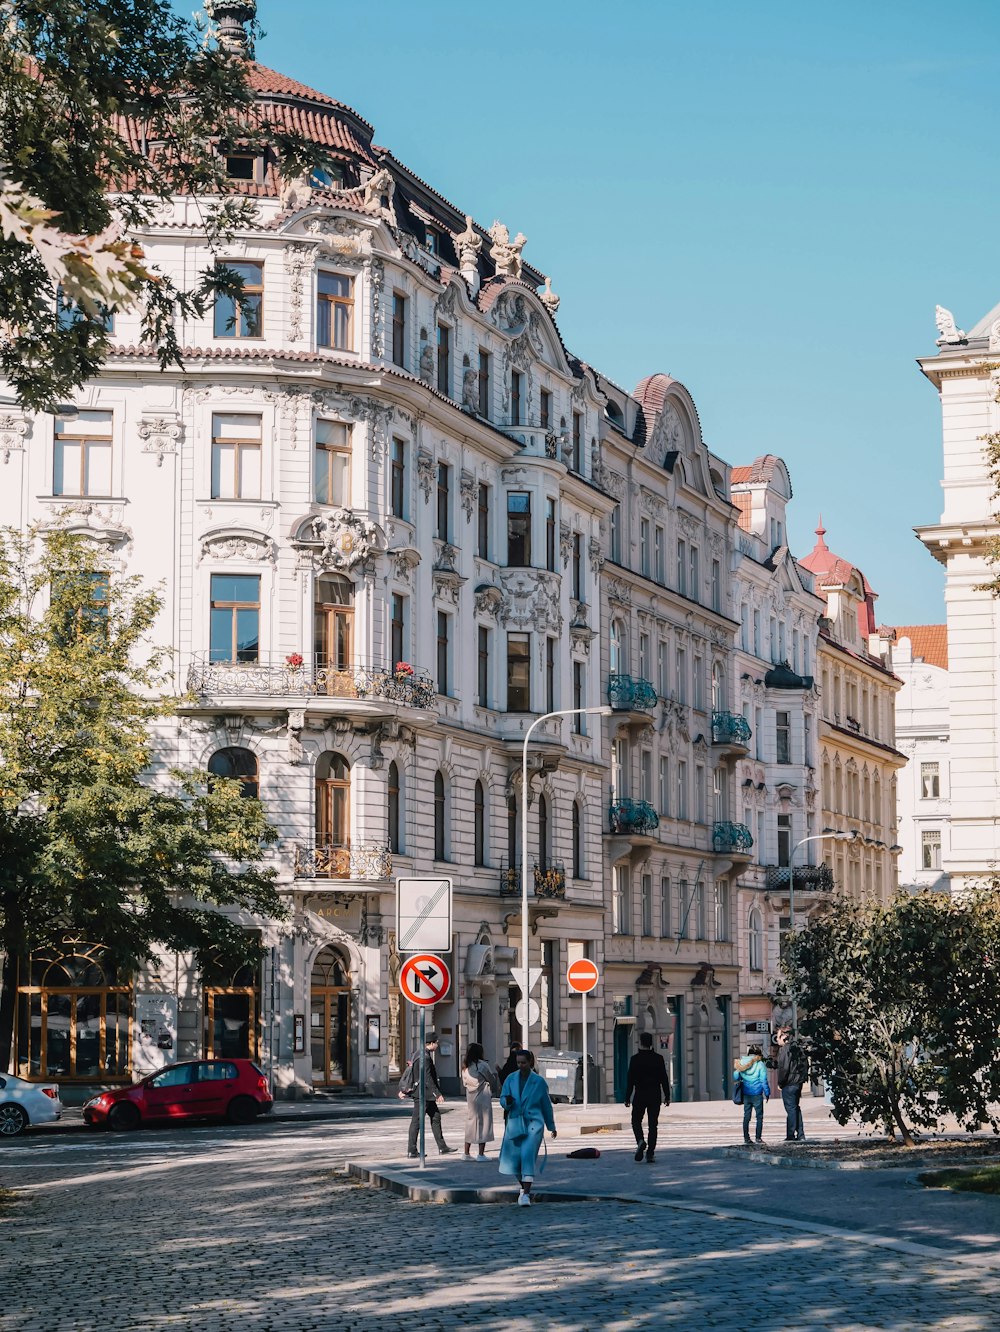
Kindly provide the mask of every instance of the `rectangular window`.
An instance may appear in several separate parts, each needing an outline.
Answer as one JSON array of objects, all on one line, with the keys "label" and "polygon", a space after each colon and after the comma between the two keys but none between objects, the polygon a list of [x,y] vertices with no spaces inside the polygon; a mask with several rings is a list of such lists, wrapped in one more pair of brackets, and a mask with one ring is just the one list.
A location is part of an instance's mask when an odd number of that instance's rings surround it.
[{"label": "rectangular window", "polygon": [[530,686],[530,634],[511,633],[507,634],[507,712],[527,712],[531,710]]},{"label": "rectangular window", "polygon": [[648,518],[640,518],[640,571],[644,577],[649,577],[651,572],[651,526]]},{"label": "rectangular window", "polygon": [[407,297],[397,292],[393,294],[392,328],[391,336],[392,344],[391,355],[394,364],[405,368],[406,360],[405,352],[406,342],[407,310]]},{"label": "rectangular window", "polygon": [[545,531],[546,569],[551,572],[556,572],[557,543],[556,501],[552,499],[546,499],[546,527]]},{"label": "rectangular window", "polygon": [[609,521],[610,525],[610,549],[609,554],[612,562],[621,564],[622,540],[622,519],[621,504],[616,504],[611,512]]},{"label": "rectangular window", "polygon": [[572,595],[574,599],[580,602],[584,601],[583,578],[583,562],[582,557],[583,543],[582,534],[574,532],[572,538]]},{"label": "rectangular window", "polygon": [[242,289],[239,295],[216,295],[214,307],[214,336],[221,338],[259,338],[263,336],[262,324],[263,302],[263,265],[259,263],[225,261],[217,264],[217,270],[223,268],[233,271],[242,281]]},{"label": "rectangular window", "polygon": [[[585,706],[584,667],[583,663],[574,660],[572,669],[573,683],[573,709],[579,709]],[[578,711],[573,718],[573,729],[576,734],[585,734],[585,718]]]},{"label": "rectangular window", "polygon": [[391,474],[391,491],[390,502],[392,515],[405,520],[407,510],[406,497],[407,442],[394,436],[392,443]]},{"label": "rectangular window", "polygon": [[714,892],[715,918],[715,937],[718,942],[725,942],[730,939],[730,894],[728,881],[720,880],[715,883]]},{"label": "rectangular window", "polygon": [[478,484],[477,533],[477,552],[479,557],[488,560],[490,556],[490,486],[485,483]]},{"label": "rectangular window", "polygon": [[720,561],[713,559],[712,563],[711,582],[711,608],[717,612],[721,612],[721,566]]},{"label": "rectangular window", "polygon": [[705,706],[704,695],[704,662],[702,657],[696,655],[693,660],[693,705],[696,710],[703,711]]},{"label": "rectangular window", "polygon": [[509,492],[507,498],[507,563],[509,567],[531,567],[531,495],[526,492]]},{"label": "rectangular window", "polygon": [[688,767],[686,759],[679,759],[676,765],[676,772],[677,794],[675,803],[676,809],[676,817],[680,820],[688,820]]},{"label": "rectangular window", "polygon": [[489,419],[490,413],[491,385],[491,357],[488,351],[480,349],[478,355],[477,392],[478,414],[485,419]]},{"label": "rectangular window", "polygon": [[436,649],[437,671],[437,692],[441,695],[449,695],[450,671],[450,619],[447,613],[439,611],[437,615],[437,638]]},{"label": "rectangular window", "polygon": [[546,641],[545,676],[545,687],[546,711],[551,712],[555,710],[556,704],[556,639],[547,636]]},{"label": "rectangular window", "polygon": [[760,658],[761,652],[760,640],[761,638],[761,622],[760,611],[756,609],[753,612],[753,655]]},{"label": "rectangular window", "polygon": [[665,581],[665,533],[662,526],[657,525],[654,529],[653,554],[653,576],[656,582],[662,585]]},{"label": "rectangular window", "polygon": [[390,666],[393,670],[397,663],[408,660],[406,641],[406,604],[407,598],[403,595],[393,592],[391,600],[391,619],[390,623],[391,643],[391,659]]},{"label": "rectangular window", "polygon": [[677,702],[683,705],[687,704],[687,657],[685,648],[678,648],[676,654],[676,684]]},{"label": "rectangular window", "polygon": [[927,761],[920,764],[921,794],[921,799],[937,799],[940,795],[940,778],[939,763]]},{"label": "rectangular window", "polygon": [[613,868],[613,906],[612,921],[613,933],[619,935],[631,935],[631,911],[629,869],[628,865],[618,865]]},{"label": "rectangular window", "polygon": [[660,815],[665,817],[669,816],[670,808],[670,786],[669,757],[661,756],[659,760],[659,785],[658,802]]},{"label": "rectangular window", "polygon": [[314,501],[319,504],[349,508],[351,501],[351,443],[349,426],[342,423],[318,419],[316,426],[314,457]]},{"label": "rectangular window", "polygon": [[448,325],[438,324],[437,329],[437,389],[446,396],[450,396],[450,386],[451,382],[450,367],[451,344],[450,337],[451,330]]},{"label": "rectangular window", "polygon": [[479,706],[485,708],[490,707],[490,661],[491,631],[487,628],[480,626],[478,630],[477,694]]},{"label": "rectangular window", "polygon": [[436,514],[436,535],[439,540],[450,541],[450,477],[451,469],[448,464],[439,463],[437,469]]},{"label": "rectangular window", "polygon": [[701,824],[706,823],[706,780],[705,769],[703,765],[696,765],[695,772],[695,822]]},{"label": "rectangular window", "polygon": [[578,473],[582,473],[582,464],[583,446],[582,442],[583,414],[579,412],[573,412],[572,452],[572,470]]},{"label": "rectangular window", "polygon": [[552,414],[551,410],[552,400],[552,395],[550,391],[543,389],[540,392],[540,424],[543,429],[551,429],[552,423]]},{"label": "rectangular window", "polygon": [[259,653],[260,580],[259,576],[212,574],[210,588],[210,656],[212,661],[225,662],[257,662]]},{"label": "rectangular window", "polygon": [[643,936],[650,937],[653,933],[653,917],[652,888],[653,880],[651,874],[642,874],[640,888],[641,904],[641,931]]},{"label": "rectangular window", "polygon": [[322,347],[344,350],[353,349],[353,278],[322,271],[317,276],[317,344]]},{"label": "rectangular window", "polygon": [[659,640],[657,650],[657,679],[658,691],[660,699],[666,699],[669,694],[669,643],[665,640]]},{"label": "rectangular window", "polygon": [[777,711],[776,716],[776,762],[780,764],[788,764],[792,763],[790,736],[791,732],[790,723],[790,714],[786,711]]},{"label": "rectangular window", "polygon": [[812,755],[811,732],[812,720],[810,716],[805,715],[803,719],[804,728],[803,741],[803,763],[807,766],[812,766]]},{"label": "rectangular window", "polygon": [[640,799],[652,805],[653,796],[652,759],[652,751],[644,748],[640,753]]},{"label": "rectangular window", "polygon": [[650,682],[651,678],[651,657],[650,636],[646,633],[639,633],[639,648],[638,663],[639,677],[644,681]]},{"label": "rectangular window", "polygon": [[921,834],[921,840],[922,870],[941,870],[941,830],[924,830]]},{"label": "rectangular window", "polygon": [[522,408],[523,376],[521,372],[511,371],[511,401],[510,424],[519,426],[522,422]]},{"label": "rectangular window", "polygon": [[557,1006],[558,985],[555,974],[558,943],[554,940],[544,940],[542,944],[542,961],[541,976],[539,980],[539,1044],[543,1046],[552,1046],[557,1044],[558,1019]]},{"label": "rectangular window", "polygon": [[716,767],[713,771],[713,816],[715,821],[722,822],[726,820],[728,815],[727,804],[727,787],[723,770]]},{"label": "rectangular window", "polygon": [[692,925],[691,916],[692,899],[689,890],[687,879],[680,879],[678,887],[678,898],[679,916],[677,928],[677,937],[685,939],[690,938]]},{"label": "rectangular window", "polygon": [[689,594],[693,600],[700,601],[701,586],[700,585],[699,552],[697,548],[692,546],[689,553]]},{"label": "rectangular window", "polygon": [[53,494],[57,496],[81,496],[110,497],[112,493],[112,443],[113,413],[109,411],[80,411],[72,416],[56,418],[53,463]]},{"label": "rectangular window", "polygon": [[740,642],[741,648],[745,651],[749,651],[749,608],[745,602],[741,604],[740,611],[741,626],[740,637]]},{"label": "rectangular window", "polygon": [[225,155],[226,175],[231,179],[249,181],[257,181],[257,157],[249,153],[234,153]]},{"label": "rectangular window", "polygon": [[696,935],[697,939],[707,939],[706,897],[705,886],[700,880],[695,886],[694,895],[694,910]]},{"label": "rectangular window", "polygon": [[778,814],[777,822],[778,866],[783,867],[789,867],[792,845],[792,822],[791,815]]},{"label": "rectangular window", "polygon": [[763,744],[762,709],[755,707],[754,714],[754,724],[752,729],[755,741],[755,757],[759,760],[763,760]]},{"label": "rectangular window", "polygon": [[672,936],[672,923],[671,882],[669,876],[661,876],[660,883],[660,937],[666,939]]},{"label": "rectangular window", "polygon": [[687,592],[687,543],[679,538],[676,549],[676,579],[677,591],[684,596]]}]

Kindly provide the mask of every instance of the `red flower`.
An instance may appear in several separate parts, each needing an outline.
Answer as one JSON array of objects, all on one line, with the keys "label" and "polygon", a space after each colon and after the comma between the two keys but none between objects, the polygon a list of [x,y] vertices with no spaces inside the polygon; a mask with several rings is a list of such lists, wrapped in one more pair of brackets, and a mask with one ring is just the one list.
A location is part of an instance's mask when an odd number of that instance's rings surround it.
[{"label": "red flower", "polygon": [[285,661],[287,666],[291,668],[299,668],[305,663],[302,654],[296,652],[286,656]]},{"label": "red flower", "polygon": [[413,667],[407,662],[401,661],[396,663],[395,668],[395,674],[407,676],[414,674]]}]

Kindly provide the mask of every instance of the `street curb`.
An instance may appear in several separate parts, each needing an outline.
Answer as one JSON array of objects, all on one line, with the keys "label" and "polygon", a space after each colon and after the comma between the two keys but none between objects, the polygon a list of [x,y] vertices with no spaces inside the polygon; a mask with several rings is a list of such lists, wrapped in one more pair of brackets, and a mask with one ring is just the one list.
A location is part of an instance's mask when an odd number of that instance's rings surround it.
[{"label": "street curb", "polygon": [[894,1166],[881,1163],[857,1161],[821,1161],[804,1157],[797,1159],[789,1156],[777,1155],[736,1146],[710,1149],[712,1154],[759,1165],[800,1170],[807,1169],[826,1171],[886,1171],[896,1174],[914,1173],[918,1170],[932,1168],[911,1164]]},{"label": "street curb", "polygon": [[[501,1185],[490,1188],[455,1187],[414,1183],[412,1173],[402,1169],[394,1170],[368,1166],[361,1163],[347,1162],[347,1170],[350,1176],[413,1201],[447,1204],[513,1204],[519,1191],[512,1186]],[[574,1202],[621,1201],[618,1197],[599,1194],[561,1191],[557,1192],[533,1187],[532,1198],[538,1202]]]}]

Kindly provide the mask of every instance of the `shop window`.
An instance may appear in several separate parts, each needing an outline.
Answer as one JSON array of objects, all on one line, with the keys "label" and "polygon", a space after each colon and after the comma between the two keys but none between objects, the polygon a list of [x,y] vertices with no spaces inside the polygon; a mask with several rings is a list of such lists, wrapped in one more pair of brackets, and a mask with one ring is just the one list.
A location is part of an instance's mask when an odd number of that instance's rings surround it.
[{"label": "shop window", "polygon": [[214,953],[201,958],[203,988],[203,1052],[207,1059],[239,1058],[254,1059],[258,1058],[260,1005],[260,938],[253,932],[250,943],[256,945],[254,958],[234,968]]},{"label": "shop window", "polygon": [[34,952],[22,963],[17,993],[17,1034],[15,1064],[18,1075],[31,1080],[113,1080],[127,1078],[130,1067],[129,1033],[132,997],[130,981],[121,974],[106,947],[67,937],[62,947]]}]

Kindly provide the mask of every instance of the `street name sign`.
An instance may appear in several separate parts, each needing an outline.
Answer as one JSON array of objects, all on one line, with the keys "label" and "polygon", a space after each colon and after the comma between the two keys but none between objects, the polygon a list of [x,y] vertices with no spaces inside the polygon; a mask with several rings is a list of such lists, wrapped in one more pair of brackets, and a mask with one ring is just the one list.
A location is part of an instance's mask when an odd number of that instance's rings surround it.
[{"label": "street name sign", "polygon": [[451,985],[450,969],[442,958],[431,953],[421,953],[410,957],[403,963],[400,971],[399,988],[405,998],[415,1005],[425,1007],[439,1003],[447,996]]},{"label": "street name sign", "polygon": [[396,880],[397,897],[396,924],[397,949],[401,952],[447,952],[451,950],[452,934],[452,880],[448,878],[400,878]]}]

